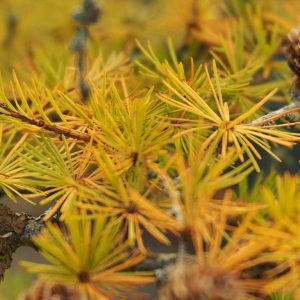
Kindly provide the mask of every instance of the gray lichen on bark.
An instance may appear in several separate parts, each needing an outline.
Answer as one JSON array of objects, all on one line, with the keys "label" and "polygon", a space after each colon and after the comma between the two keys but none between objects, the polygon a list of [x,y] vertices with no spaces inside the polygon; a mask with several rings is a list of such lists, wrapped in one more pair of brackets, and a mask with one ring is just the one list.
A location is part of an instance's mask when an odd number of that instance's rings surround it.
[{"label": "gray lichen on bark", "polygon": [[41,218],[35,218],[32,216],[25,213],[14,213],[11,209],[4,205],[0,203],[0,280],[2,280],[6,269],[10,268],[13,253],[21,246],[27,245],[28,246],[33,246],[30,239],[32,236],[39,233],[43,224]]}]

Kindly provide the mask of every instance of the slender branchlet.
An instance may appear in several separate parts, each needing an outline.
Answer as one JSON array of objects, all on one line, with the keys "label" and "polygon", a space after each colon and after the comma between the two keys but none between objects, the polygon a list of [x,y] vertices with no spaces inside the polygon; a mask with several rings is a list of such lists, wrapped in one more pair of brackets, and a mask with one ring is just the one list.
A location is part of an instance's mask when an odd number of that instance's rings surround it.
[{"label": "slender branchlet", "polygon": [[13,11],[9,11],[6,16],[6,33],[5,37],[3,41],[3,47],[8,48],[10,47],[15,37],[17,29],[18,21],[17,17]]},{"label": "slender branchlet", "polygon": [[194,40],[193,36],[193,32],[200,29],[199,26],[198,21],[200,10],[199,12],[198,0],[193,0],[191,4],[190,15],[190,17],[186,25],[185,33],[182,44],[177,51],[178,55],[180,59],[183,59],[187,50],[189,46],[193,41]]},{"label": "slender branchlet", "polygon": [[[185,264],[185,258],[187,255],[187,251],[184,238],[184,231],[178,236],[178,247],[176,257],[171,264],[167,264],[162,268],[156,270],[156,275],[159,281],[164,284],[168,281],[170,276],[170,271],[175,267],[173,266],[180,267]],[[180,191],[175,191],[169,188],[170,184],[169,180],[172,180],[166,176],[162,176],[162,181],[164,188],[168,193],[171,200],[172,206],[172,214],[176,219],[183,229],[184,228],[185,222],[180,199]]]},{"label": "slender branchlet", "polygon": [[191,43],[191,42],[193,38],[193,31],[195,30],[199,30],[199,25],[198,21],[200,10],[199,12],[198,2],[197,0],[193,0],[191,10],[191,16],[189,22],[188,22],[186,31],[185,42],[187,44]]},{"label": "slender branchlet", "polygon": [[[295,101],[290,104],[279,109],[278,110],[272,111],[261,117],[256,119],[250,123],[252,124],[250,125],[260,125],[267,122],[271,122],[283,117],[286,117],[290,119],[294,120],[294,113],[300,110],[300,101]],[[294,122],[293,125],[296,125]]]},{"label": "slender branchlet", "polygon": [[84,134],[77,131],[68,129],[63,127],[52,124],[47,124],[44,120],[40,119],[31,118],[13,110],[9,108],[6,104],[2,103],[0,103],[0,107],[3,111],[0,111],[0,115],[5,115],[21,121],[25,123],[39,127],[47,131],[55,133],[58,135],[63,135],[68,138],[72,138],[76,140],[87,142],[89,142],[91,138],[88,134]]},{"label": "slender branchlet", "polygon": [[76,54],[77,65],[79,74],[79,85],[82,101],[88,100],[90,93],[90,89],[85,77],[86,69],[86,49],[88,41],[90,36],[89,31],[89,26],[97,22],[100,16],[101,12],[100,8],[94,0],[83,0],[82,8],[79,9],[74,13],[73,18],[78,24],[77,30],[72,40],[70,47],[72,51]]},{"label": "slender branchlet", "polygon": [[288,36],[290,43],[287,53],[288,58],[287,62],[290,68],[295,75],[293,82],[290,89],[291,99],[292,103],[277,110],[269,112],[269,113],[251,122],[252,125],[260,125],[266,122],[271,122],[283,117],[286,117],[293,120],[297,119],[295,113],[300,110],[300,27],[296,27],[298,28],[293,29]]}]

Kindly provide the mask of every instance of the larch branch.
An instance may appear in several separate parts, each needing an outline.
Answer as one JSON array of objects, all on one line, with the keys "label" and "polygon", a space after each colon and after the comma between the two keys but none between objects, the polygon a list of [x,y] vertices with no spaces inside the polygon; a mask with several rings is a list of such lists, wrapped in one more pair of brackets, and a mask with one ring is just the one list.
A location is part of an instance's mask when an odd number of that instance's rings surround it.
[{"label": "larch branch", "polygon": [[[282,117],[296,112],[300,110],[300,101],[295,101],[290,104],[279,109],[274,111],[272,111],[261,117],[257,119],[256,119],[249,124],[253,125],[260,125],[267,122],[271,122]],[[293,124],[292,122],[291,125]]]},{"label": "larch branch", "polygon": [[90,142],[91,137],[90,135],[81,133],[77,131],[68,129],[54,124],[47,124],[44,120],[40,119],[31,118],[13,110],[9,108],[6,104],[2,103],[0,103],[0,108],[1,108],[6,112],[0,111],[0,114],[8,116],[19,120],[25,123],[36,126],[42,128],[47,131],[53,132],[59,135],[63,135],[66,137],[86,142]]}]

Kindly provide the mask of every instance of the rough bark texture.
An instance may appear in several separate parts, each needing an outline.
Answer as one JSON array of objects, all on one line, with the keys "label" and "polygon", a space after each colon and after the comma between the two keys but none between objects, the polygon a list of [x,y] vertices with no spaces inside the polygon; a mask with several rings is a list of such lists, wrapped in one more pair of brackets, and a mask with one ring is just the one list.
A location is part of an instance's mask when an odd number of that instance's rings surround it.
[{"label": "rough bark texture", "polygon": [[35,218],[30,215],[23,213],[15,213],[9,208],[2,204],[0,204],[0,280],[2,280],[4,275],[5,270],[9,268],[11,264],[12,260],[12,256],[15,251],[21,246],[26,245],[32,245],[30,241],[30,237],[40,231],[42,224],[41,218]]}]

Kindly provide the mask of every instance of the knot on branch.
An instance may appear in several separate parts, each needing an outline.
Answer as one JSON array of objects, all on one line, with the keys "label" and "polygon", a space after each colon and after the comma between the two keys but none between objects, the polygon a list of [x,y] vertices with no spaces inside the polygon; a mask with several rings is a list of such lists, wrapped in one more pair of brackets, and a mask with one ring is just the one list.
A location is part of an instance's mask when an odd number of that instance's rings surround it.
[{"label": "knot on branch", "polygon": [[78,9],[73,15],[73,19],[79,23],[84,26],[87,26],[97,22],[101,15],[101,9],[99,5],[93,0],[84,0],[84,2],[82,8]]}]

